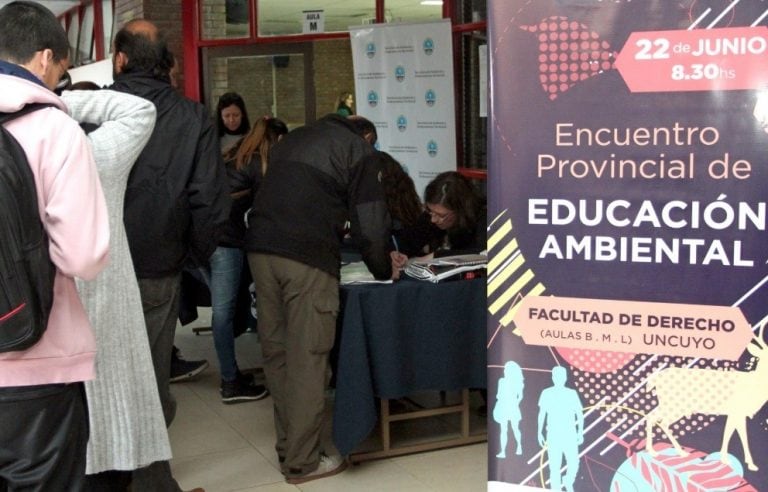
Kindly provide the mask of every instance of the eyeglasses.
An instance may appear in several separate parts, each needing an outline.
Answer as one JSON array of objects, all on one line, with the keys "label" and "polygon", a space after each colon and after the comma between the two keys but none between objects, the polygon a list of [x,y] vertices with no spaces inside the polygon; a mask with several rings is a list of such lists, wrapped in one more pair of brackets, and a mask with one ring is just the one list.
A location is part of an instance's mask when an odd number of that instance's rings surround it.
[{"label": "eyeglasses", "polygon": [[453,211],[448,211],[444,213],[438,213],[432,210],[427,207],[427,212],[433,220],[434,219],[437,223],[441,223],[443,222],[450,217],[453,213]]},{"label": "eyeglasses", "polygon": [[66,67],[62,66],[62,74],[59,79],[54,90],[57,95],[61,95],[63,91],[68,89],[72,84],[71,77],[66,69]]}]

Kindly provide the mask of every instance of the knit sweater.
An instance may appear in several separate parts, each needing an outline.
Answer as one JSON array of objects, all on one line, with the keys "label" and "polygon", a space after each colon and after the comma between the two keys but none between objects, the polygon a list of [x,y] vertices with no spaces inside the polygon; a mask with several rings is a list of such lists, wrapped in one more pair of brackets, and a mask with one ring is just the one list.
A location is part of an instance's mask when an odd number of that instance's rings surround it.
[{"label": "knit sweater", "polygon": [[111,263],[94,281],[78,281],[78,289],[93,326],[97,339],[96,379],[85,384],[89,411],[90,437],[87,450],[86,473],[92,474],[108,470],[132,470],[172,456],[155,378],[138,285],[130,255],[123,219],[123,205],[127,180],[133,164],[149,138],[155,123],[155,109],[152,103],[137,97],[108,90],[65,92],[62,97],[75,120],[101,125],[88,135],[106,198],[109,216]]}]

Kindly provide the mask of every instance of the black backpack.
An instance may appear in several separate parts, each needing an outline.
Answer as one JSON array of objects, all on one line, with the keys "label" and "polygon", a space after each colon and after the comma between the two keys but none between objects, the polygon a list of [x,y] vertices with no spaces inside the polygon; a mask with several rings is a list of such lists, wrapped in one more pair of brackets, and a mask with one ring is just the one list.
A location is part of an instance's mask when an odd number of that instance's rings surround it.
[{"label": "black backpack", "polygon": [[0,352],[25,350],[36,343],[45,331],[53,300],[53,287],[56,268],[51,261],[48,250],[48,239],[39,216],[35,180],[24,151],[15,139],[2,125],[8,121],[51,104],[29,104],[17,113],[0,113]]}]

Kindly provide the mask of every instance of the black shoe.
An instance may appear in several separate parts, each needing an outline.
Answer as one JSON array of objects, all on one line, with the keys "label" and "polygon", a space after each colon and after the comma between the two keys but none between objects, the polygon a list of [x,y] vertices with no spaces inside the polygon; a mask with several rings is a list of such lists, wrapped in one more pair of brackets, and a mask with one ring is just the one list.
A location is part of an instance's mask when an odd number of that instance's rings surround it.
[{"label": "black shoe", "polygon": [[236,376],[236,381],[242,385],[252,386],[256,385],[255,378],[254,374],[250,373],[243,373],[238,370]]},{"label": "black shoe", "polygon": [[171,370],[169,382],[174,383],[188,380],[193,378],[206,369],[209,365],[208,360],[202,360],[188,361],[181,358],[175,350],[171,360]]},{"label": "black shoe", "polygon": [[220,391],[223,403],[228,404],[232,404],[250,401],[256,401],[267,397],[269,392],[264,385],[256,385],[244,384],[237,380],[230,382],[222,381]]}]

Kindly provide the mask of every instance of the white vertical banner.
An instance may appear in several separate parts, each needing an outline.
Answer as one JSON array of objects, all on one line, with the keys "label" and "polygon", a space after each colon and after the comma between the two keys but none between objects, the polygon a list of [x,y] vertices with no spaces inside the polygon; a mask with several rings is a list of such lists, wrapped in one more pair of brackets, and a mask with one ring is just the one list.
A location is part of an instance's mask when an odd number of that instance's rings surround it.
[{"label": "white vertical banner", "polygon": [[440,172],[457,169],[456,155],[452,41],[450,21],[446,20],[415,24],[382,24],[350,27],[358,114],[367,118],[376,125],[379,139],[378,148],[390,154],[404,166],[414,181],[418,193],[423,197],[424,187]]}]

